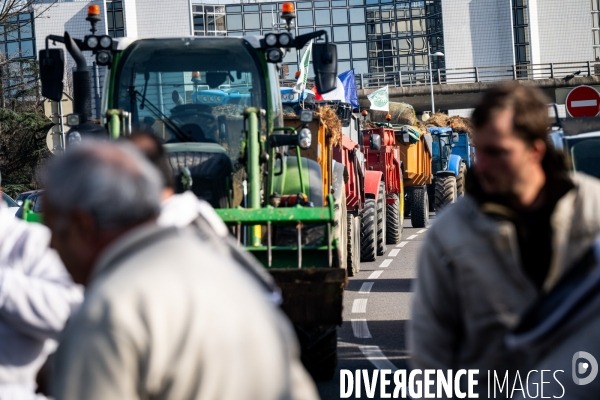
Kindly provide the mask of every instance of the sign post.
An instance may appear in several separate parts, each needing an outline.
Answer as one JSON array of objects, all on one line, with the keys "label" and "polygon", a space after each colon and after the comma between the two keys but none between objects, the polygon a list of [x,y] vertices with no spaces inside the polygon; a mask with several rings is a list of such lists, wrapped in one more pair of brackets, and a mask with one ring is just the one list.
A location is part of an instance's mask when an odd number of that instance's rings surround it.
[{"label": "sign post", "polygon": [[583,85],[573,88],[567,95],[565,103],[566,109],[569,115],[576,118],[583,117],[596,117],[600,112],[600,93],[593,87]]}]

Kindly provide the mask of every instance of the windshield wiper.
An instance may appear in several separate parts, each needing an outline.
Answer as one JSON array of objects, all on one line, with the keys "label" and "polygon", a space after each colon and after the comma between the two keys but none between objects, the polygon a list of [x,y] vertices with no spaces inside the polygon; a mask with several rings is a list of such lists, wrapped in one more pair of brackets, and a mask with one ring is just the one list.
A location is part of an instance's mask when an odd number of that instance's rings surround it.
[{"label": "windshield wiper", "polygon": [[151,102],[146,97],[136,90],[134,90],[136,100],[140,100],[151,113],[157,118],[162,120],[170,131],[181,141],[185,141],[194,142],[195,140],[189,135],[188,135],[183,131],[168,117],[157,107]]}]

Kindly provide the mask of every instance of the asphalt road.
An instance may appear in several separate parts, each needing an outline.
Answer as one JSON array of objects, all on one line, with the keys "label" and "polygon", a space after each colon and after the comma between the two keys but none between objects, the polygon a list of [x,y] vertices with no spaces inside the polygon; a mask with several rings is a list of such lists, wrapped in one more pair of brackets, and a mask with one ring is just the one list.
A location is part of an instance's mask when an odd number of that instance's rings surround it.
[{"label": "asphalt road", "polygon": [[[408,354],[406,348],[406,326],[410,316],[411,292],[416,273],[417,256],[426,236],[426,229],[411,228],[410,219],[405,219],[405,226],[400,245],[387,245],[386,256],[379,256],[375,262],[361,263],[360,272],[350,279],[344,294],[343,324],[338,330],[338,350],[339,364],[335,377],[330,381],[316,383],[322,400],[340,399],[340,369],[347,369],[353,372],[358,369],[365,370],[372,376],[373,369],[407,369]],[[354,395],[350,398],[380,398],[380,389],[378,385],[374,397],[368,397],[363,389],[360,397]]]}]

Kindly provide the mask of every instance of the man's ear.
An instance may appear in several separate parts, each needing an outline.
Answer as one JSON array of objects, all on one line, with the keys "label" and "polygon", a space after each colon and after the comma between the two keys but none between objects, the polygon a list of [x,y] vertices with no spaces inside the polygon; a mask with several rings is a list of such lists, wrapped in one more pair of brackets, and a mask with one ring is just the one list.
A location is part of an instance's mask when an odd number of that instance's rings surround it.
[{"label": "man's ear", "polygon": [[541,163],[544,157],[547,150],[547,145],[545,141],[541,139],[537,139],[532,143],[531,148],[531,150],[534,157],[537,162]]},{"label": "man's ear", "polygon": [[97,240],[98,231],[94,220],[91,214],[78,210],[73,210],[71,214],[72,225],[75,232],[82,240],[88,243],[95,243]]}]

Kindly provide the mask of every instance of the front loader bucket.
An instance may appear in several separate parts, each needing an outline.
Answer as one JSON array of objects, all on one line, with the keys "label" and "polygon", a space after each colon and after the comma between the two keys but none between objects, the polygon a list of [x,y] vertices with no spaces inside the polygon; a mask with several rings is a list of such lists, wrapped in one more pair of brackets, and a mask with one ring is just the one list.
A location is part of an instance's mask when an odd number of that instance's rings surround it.
[{"label": "front loader bucket", "polygon": [[[342,324],[342,303],[343,289],[347,280],[346,270],[340,263],[337,240],[333,239],[332,227],[334,219],[333,200],[328,207],[303,207],[299,206],[278,208],[268,207],[257,209],[221,209],[215,210],[226,224],[233,227],[241,245],[241,234],[243,225],[252,230],[260,227],[262,242],[259,246],[249,245],[245,248],[258,259],[272,275],[282,291],[283,301],[282,308],[294,324],[311,325]],[[295,231],[293,244],[286,241],[285,245],[280,245],[276,236],[279,228],[284,228],[287,234]],[[311,237],[308,241],[302,236],[303,232],[317,230],[320,234],[318,240]]]}]

